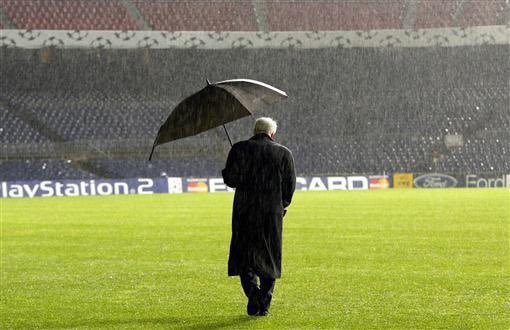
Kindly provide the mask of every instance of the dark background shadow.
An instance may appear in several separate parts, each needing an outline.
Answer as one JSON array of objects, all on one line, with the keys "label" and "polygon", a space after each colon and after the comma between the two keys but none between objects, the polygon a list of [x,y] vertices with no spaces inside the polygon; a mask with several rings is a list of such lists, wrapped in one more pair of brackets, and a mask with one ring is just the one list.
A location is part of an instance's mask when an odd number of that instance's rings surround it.
[{"label": "dark background shadow", "polygon": [[[43,328],[54,329],[59,329],[81,327],[117,327],[138,325],[142,327],[149,327],[152,325],[162,325],[170,327],[168,328],[187,329],[211,329],[234,328],[248,322],[253,322],[257,318],[243,315],[236,315],[214,320],[214,316],[208,320],[198,321],[194,318],[161,317],[159,318],[144,318],[120,320],[113,320],[109,319],[99,320],[87,320],[64,323],[56,322],[50,322],[39,325]],[[34,324],[25,324],[23,327],[29,328],[34,326]]]}]

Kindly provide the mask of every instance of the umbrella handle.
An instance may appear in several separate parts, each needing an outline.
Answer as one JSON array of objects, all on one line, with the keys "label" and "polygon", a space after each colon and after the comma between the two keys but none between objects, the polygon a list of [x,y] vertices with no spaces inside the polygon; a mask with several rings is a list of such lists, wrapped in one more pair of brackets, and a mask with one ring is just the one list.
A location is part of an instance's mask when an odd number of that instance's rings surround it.
[{"label": "umbrella handle", "polygon": [[222,125],[224,129],[228,139],[231,146],[232,148],[232,142],[228,132],[224,124]]}]

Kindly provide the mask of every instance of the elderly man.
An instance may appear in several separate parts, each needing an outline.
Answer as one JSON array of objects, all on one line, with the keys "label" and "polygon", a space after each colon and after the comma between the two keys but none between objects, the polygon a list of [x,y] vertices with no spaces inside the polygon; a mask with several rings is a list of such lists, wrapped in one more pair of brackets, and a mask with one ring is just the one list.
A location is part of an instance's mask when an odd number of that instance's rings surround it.
[{"label": "elderly man", "polygon": [[[235,276],[239,275],[244,292],[248,298],[247,311],[249,315],[266,316],[268,312],[276,279],[281,277],[282,233],[282,221],[287,209],[291,202],[296,182],[293,157],[290,150],[274,141],[277,125],[275,121],[270,118],[263,117],[256,120],[253,137],[248,140],[235,143],[228,155],[226,167],[222,172],[225,184],[236,189],[234,200],[232,219],[232,235],[228,265],[228,276]],[[260,287],[257,280],[260,279]]]}]

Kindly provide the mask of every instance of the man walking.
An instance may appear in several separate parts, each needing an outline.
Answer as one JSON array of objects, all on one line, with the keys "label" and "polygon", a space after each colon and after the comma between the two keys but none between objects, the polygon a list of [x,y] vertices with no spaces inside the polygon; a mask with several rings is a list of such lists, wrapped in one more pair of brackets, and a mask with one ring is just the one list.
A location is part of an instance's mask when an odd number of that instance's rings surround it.
[{"label": "man walking", "polygon": [[240,276],[242,288],[248,298],[247,311],[249,315],[266,316],[268,312],[276,279],[281,277],[282,233],[282,221],[287,209],[291,202],[296,182],[293,157],[290,150],[274,141],[277,125],[271,118],[264,117],[256,120],[253,137],[248,140],[234,144],[228,155],[226,167],[222,172],[224,181],[229,187],[236,188],[234,200],[232,219],[232,235],[228,265],[228,276]]}]

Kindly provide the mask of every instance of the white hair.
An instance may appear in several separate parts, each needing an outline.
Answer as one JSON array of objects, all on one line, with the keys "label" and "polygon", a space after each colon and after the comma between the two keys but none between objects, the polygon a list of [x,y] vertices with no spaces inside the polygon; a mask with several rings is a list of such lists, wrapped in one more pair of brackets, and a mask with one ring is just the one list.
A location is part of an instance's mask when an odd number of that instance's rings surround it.
[{"label": "white hair", "polygon": [[277,123],[272,118],[266,117],[259,117],[255,122],[254,130],[254,134],[265,133],[269,135],[276,133],[277,127]]}]

